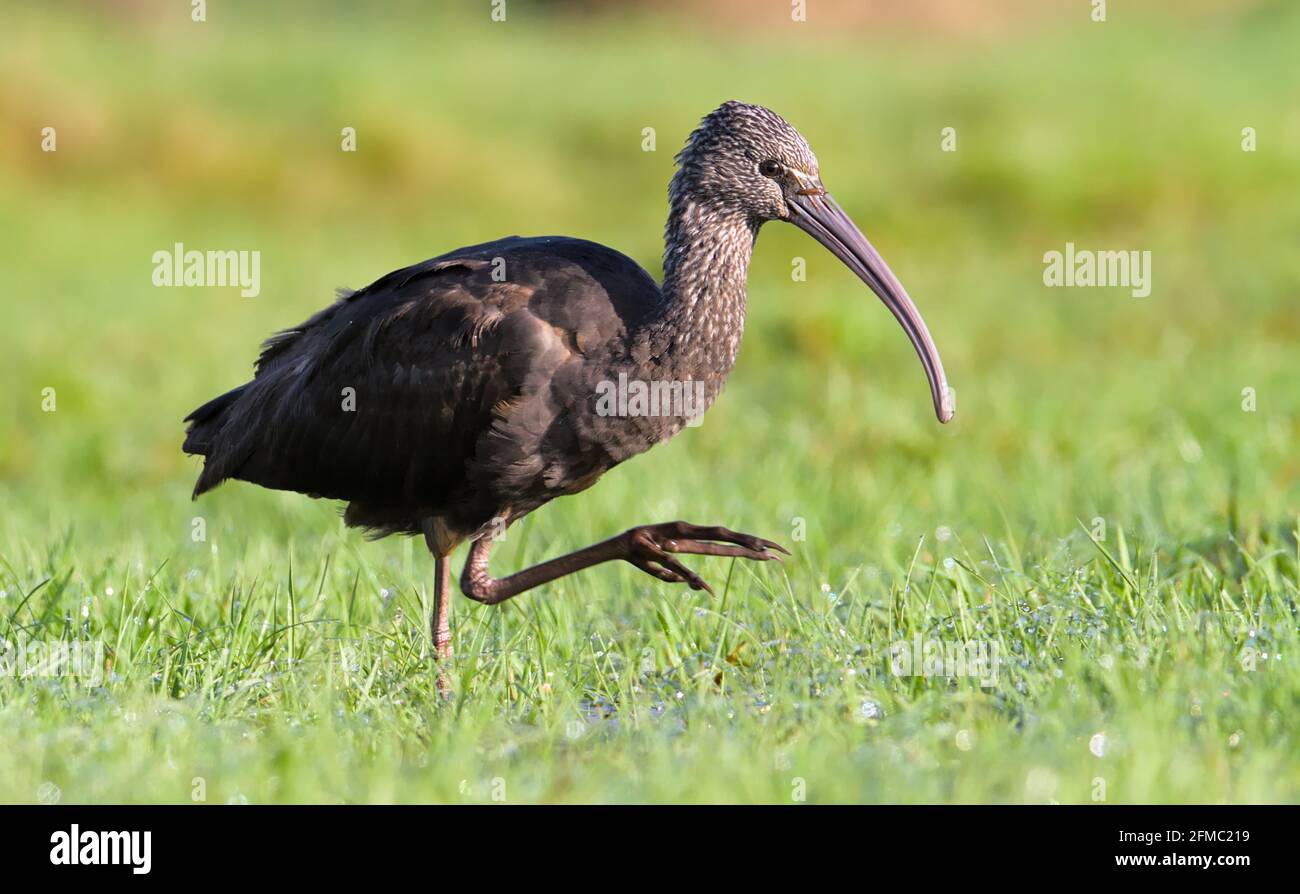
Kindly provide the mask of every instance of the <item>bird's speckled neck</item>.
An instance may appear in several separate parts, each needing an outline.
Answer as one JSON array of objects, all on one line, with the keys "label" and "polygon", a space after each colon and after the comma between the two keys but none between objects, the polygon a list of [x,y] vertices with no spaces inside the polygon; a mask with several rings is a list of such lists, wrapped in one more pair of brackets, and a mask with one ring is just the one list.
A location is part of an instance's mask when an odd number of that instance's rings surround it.
[{"label": "bird's speckled neck", "polygon": [[735,362],[744,326],[747,272],[760,223],[730,209],[701,202],[674,188],[670,213],[665,232],[663,312],[656,324],[659,357],[677,378],[703,380],[711,403]]}]

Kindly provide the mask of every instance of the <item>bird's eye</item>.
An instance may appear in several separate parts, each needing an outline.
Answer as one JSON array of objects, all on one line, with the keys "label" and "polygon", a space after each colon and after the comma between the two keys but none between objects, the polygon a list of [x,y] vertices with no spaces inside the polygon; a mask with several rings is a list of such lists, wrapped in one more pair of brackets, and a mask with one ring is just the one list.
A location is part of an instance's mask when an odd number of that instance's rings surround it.
[{"label": "bird's eye", "polygon": [[778,161],[769,159],[763,162],[759,166],[759,170],[762,175],[769,177],[776,177],[784,171],[784,166]]}]

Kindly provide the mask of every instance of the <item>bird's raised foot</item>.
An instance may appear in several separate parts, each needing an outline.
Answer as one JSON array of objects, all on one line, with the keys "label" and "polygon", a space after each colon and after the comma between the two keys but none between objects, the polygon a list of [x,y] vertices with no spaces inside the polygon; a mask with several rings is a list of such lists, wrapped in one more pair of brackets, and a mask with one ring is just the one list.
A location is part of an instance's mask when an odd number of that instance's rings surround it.
[{"label": "bird's raised foot", "polygon": [[622,534],[627,550],[626,561],[658,579],[672,583],[686,583],[693,589],[714,592],[705,581],[675,558],[672,553],[722,556],[760,561],[781,560],[777,552],[789,555],[789,551],[773,541],[718,526],[700,526],[681,521],[634,527]]}]

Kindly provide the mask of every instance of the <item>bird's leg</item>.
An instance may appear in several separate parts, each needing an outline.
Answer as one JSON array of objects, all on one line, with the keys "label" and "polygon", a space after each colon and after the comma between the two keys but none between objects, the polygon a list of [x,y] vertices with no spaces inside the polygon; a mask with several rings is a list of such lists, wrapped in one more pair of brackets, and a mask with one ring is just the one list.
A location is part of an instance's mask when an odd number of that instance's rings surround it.
[{"label": "bird's leg", "polygon": [[788,554],[788,550],[769,540],[715,526],[700,526],[679,521],[632,528],[612,538],[498,579],[490,577],[488,562],[492,539],[487,535],[473,542],[461,579],[461,587],[466,596],[485,604],[494,604],[561,577],[608,561],[624,560],[662,581],[688,584],[694,589],[712,591],[708,584],[673,557],[674,553],[725,556],[764,561],[780,558],[773,550]]},{"label": "bird's leg", "polygon": [[436,685],[439,696],[447,700],[451,694],[451,687],[447,671],[452,655],[450,628],[451,581],[449,555],[435,553],[435,582],[433,610],[430,620],[430,633],[437,665],[436,674]]},{"label": "bird's leg", "polygon": [[430,624],[430,630],[436,656],[441,662],[450,659],[452,655],[449,618],[450,614],[450,567],[449,556],[439,554],[435,559],[435,591],[433,612]]}]

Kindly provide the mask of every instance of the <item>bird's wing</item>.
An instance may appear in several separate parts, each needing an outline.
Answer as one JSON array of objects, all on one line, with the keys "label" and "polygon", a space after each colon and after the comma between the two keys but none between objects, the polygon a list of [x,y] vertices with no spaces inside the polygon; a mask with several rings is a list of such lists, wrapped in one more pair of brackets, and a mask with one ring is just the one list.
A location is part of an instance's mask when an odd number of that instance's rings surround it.
[{"label": "bird's wing", "polygon": [[492,426],[494,407],[517,396],[520,381],[502,355],[530,351],[526,321],[517,319],[531,292],[527,287],[492,280],[489,260],[469,256],[442,258],[390,274],[360,292],[348,294],[301,325],[277,334],[264,343],[254,377],[215,418],[194,421],[213,427],[206,435],[207,462],[195,490],[196,495],[231,477],[271,487],[354,501],[436,500],[457,483],[479,437]]},{"label": "bird's wing", "polygon": [[525,511],[563,490],[574,471],[555,457],[572,458],[587,471],[599,471],[602,445],[586,443],[574,424],[586,418],[573,407],[592,396],[583,372],[602,368],[626,350],[628,332],[656,310],[661,295],[652,278],[629,258],[595,243],[563,237],[512,238],[466,248],[389,274],[264,343],[253,380],[191,413],[185,449],[208,457],[195,489],[196,496],[229,478],[352,502],[345,520],[383,532],[418,531],[418,519],[454,506],[462,524],[484,524],[498,508]]}]

